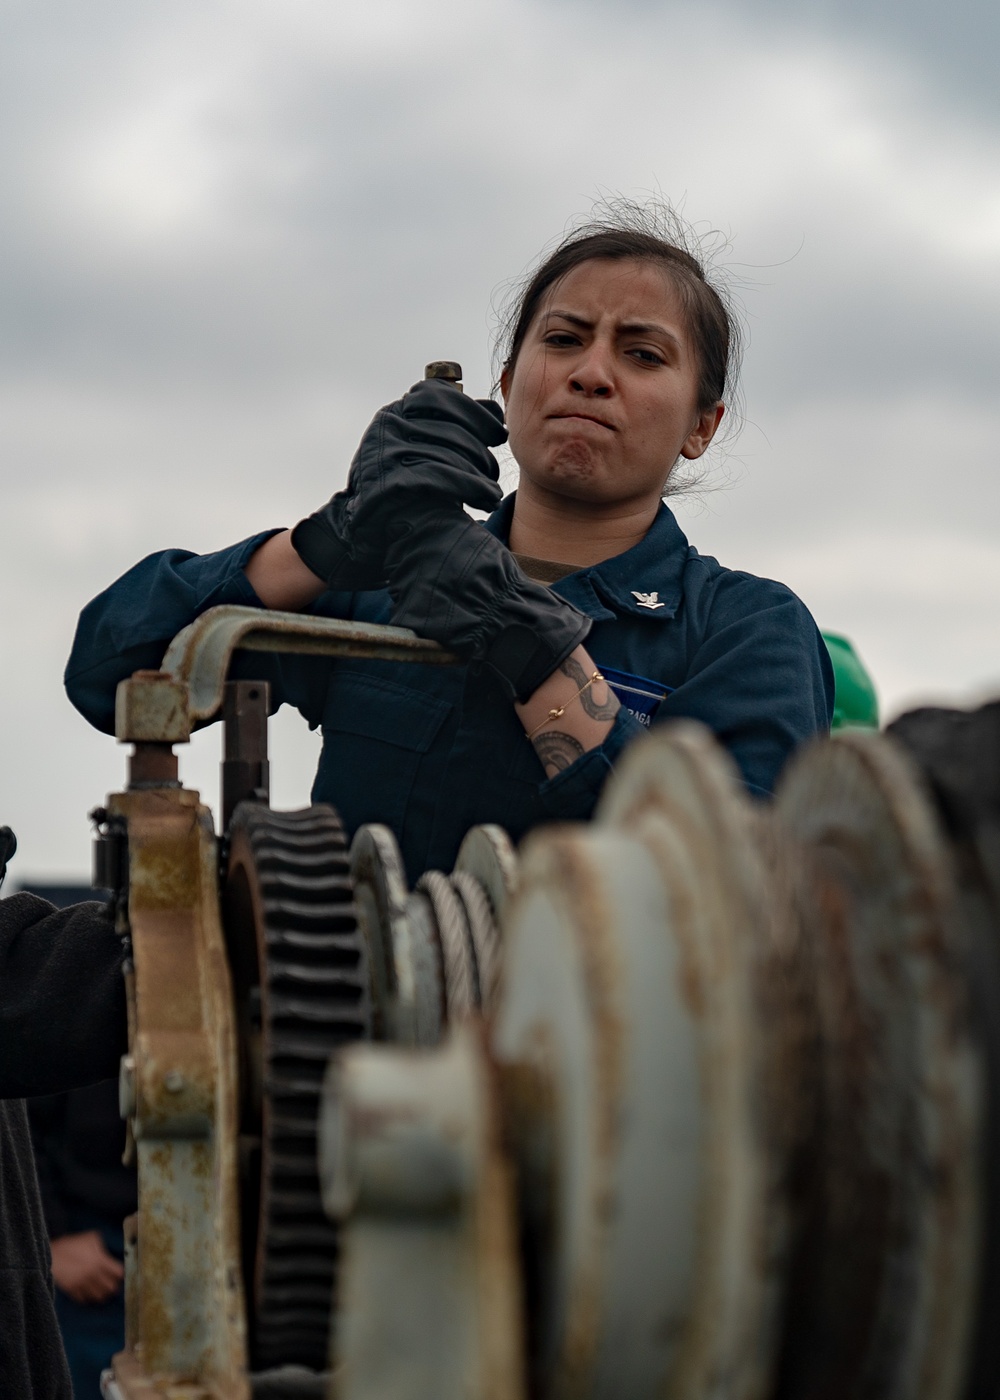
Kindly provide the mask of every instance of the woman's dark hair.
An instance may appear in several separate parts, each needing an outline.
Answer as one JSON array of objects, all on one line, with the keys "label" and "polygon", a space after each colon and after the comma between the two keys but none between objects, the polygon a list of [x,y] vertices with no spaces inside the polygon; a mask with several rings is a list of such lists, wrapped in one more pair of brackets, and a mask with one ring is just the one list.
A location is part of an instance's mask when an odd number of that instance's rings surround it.
[{"label": "woman's dark hair", "polygon": [[688,249],[695,237],[672,210],[660,205],[640,205],[621,200],[605,204],[597,217],[564,238],[517,290],[501,328],[497,353],[504,371],[512,371],[528,330],[547,291],[573,268],[587,261],[636,259],[661,264],[679,293],[699,359],[700,371],[698,409],[708,409],[731,393],[738,368],[741,344],[740,326],[725,289],[708,281],[702,260]]}]

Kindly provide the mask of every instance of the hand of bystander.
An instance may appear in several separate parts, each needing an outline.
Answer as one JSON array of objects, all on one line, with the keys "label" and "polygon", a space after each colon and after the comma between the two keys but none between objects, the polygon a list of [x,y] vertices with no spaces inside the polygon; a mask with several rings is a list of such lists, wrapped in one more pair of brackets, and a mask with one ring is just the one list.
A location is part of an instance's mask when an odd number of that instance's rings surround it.
[{"label": "hand of bystander", "polygon": [[121,1287],[124,1277],[124,1265],[107,1251],[101,1236],[97,1229],[62,1236],[51,1241],[52,1271],[54,1281],[61,1290],[78,1303],[101,1303],[115,1295]]}]

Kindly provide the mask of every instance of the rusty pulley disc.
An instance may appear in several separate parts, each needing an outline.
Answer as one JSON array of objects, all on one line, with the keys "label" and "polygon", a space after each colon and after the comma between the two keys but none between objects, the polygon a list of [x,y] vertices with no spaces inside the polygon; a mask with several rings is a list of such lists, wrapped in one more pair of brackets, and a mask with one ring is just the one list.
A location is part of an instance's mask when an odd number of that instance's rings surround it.
[{"label": "rusty pulley disc", "polygon": [[704,727],[680,721],[656,732],[627,756],[600,806],[597,819],[645,845],[654,855],[671,904],[672,930],[682,954],[686,1012],[691,1013],[702,1124],[697,1143],[699,1188],[695,1208],[700,1227],[693,1249],[690,1291],[678,1319],[677,1348],[669,1369],[668,1394],[695,1398],[712,1393],[726,1375],[729,1395],[750,1396],[765,1394],[772,1368],[789,1209],[785,1188],[788,1165],[797,1141],[809,1031],[803,987],[804,969],[794,923],[774,884],[774,844],[763,816],[748,801],[734,764]]},{"label": "rusty pulley disc", "polygon": [[948,853],[926,795],[900,750],[880,736],[849,732],[804,750],[786,771],[776,799],[777,818],[802,858],[804,928],[814,955],[820,1058],[816,1088],[818,1117],[791,1280],[778,1396],[785,1400],[850,1396],[855,1400],[950,1400],[960,1394],[970,1326],[979,1222],[977,1148],[981,1111],[981,1071],[969,1031],[960,939]]},{"label": "rusty pulley disc", "polygon": [[371,1036],[370,978],[365,943],[358,929],[344,830],[333,808],[321,806],[281,814],[251,802],[236,809],[231,826],[228,869],[223,892],[224,921],[238,1016],[242,1087],[241,1136],[244,1263],[249,1301],[251,1353],[256,1369],[298,1364],[321,1372],[327,1365],[337,1250],[336,1230],[323,1211],[316,1165],[317,1120],[324,1072],[332,1053],[341,1045]]},{"label": "rusty pulley disc", "polygon": [[982,1176],[984,1196],[977,1317],[970,1349],[967,1400],[992,1400],[1000,1391],[1000,1212],[1000,702],[995,701],[972,711],[927,707],[906,713],[889,726],[888,734],[906,750],[919,769],[929,789],[951,848],[966,948],[971,1009],[986,1065],[986,1123],[982,1138]]},{"label": "rusty pulley disc", "polygon": [[772,1332],[774,1252],[781,1243],[766,1116],[758,1106],[763,1034],[753,995],[753,951],[766,895],[763,868],[747,838],[752,822],[728,763],[705,734],[659,732],[629,750],[594,826],[543,830],[524,845],[519,889],[506,915],[504,976],[493,1036],[518,1160],[528,1252],[528,1304],[537,1392],[545,1397],[644,1397],[758,1396],[766,1376]]}]

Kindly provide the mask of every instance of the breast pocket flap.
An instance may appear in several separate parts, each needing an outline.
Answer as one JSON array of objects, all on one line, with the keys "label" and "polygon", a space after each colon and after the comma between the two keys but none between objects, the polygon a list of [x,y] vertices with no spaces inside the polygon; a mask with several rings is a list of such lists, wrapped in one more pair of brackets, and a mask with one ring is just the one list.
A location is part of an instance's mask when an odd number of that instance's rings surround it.
[{"label": "breast pocket flap", "polygon": [[324,730],[337,731],[384,742],[409,751],[424,753],[429,749],[452,707],[448,701],[381,677],[345,672],[334,677],[327,690],[322,725]]}]

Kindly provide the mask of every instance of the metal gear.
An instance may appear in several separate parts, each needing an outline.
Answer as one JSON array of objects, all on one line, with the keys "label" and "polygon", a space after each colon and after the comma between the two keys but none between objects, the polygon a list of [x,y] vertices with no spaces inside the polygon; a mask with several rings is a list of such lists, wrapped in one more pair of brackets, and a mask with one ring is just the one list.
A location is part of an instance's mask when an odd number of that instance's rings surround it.
[{"label": "metal gear", "polygon": [[337,1257],[337,1231],[323,1211],[316,1162],[317,1117],[325,1069],[332,1053],[344,1044],[372,1037],[372,1005],[367,950],[358,926],[345,832],[334,809],[321,805],[294,812],[275,812],[249,801],[237,807],[230,829],[228,865],[223,892],[224,920],[240,1017],[244,1250],[252,1363],[258,1369],[297,1365],[322,1370],[328,1365],[330,1324]]}]

